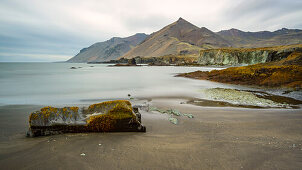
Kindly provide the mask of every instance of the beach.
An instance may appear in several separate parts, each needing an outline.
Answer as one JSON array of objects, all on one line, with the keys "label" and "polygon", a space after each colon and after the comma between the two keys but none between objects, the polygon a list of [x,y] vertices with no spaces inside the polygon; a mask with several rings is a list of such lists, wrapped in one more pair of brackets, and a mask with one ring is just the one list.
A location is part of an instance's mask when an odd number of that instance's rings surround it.
[{"label": "beach", "polygon": [[[291,100],[278,101],[280,97],[268,97],[266,93],[292,97],[301,101],[300,93],[289,93],[283,94],[279,91],[219,83],[203,80],[196,80],[180,77],[173,77],[179,73],[201,70],[205,71],[222,68],[206,67],[109,67],[103,64],[95,65],[68,63],[2,63],[0,69],[0,169],[167,169],[299,169],[302,165],[302,117],[301,104],[287,105]],[[68,133],[64,134],[31,138],[26,137],[26,133],[29,127],[29,114],[46,106],[60,107],[71,106],[87,107],[91,104],[117,99],[128,100],[134,105],[147,104],[160,110],[174,109],[184,114],[192,114],[194,118],[186,116],[172,116],[178,119],[178,123],[174,124],[169,121],[170,115],[154,111],[140,110],[142,117],[142,123],[146,128],[146,133],[139,132],[91,133]],[[78,69],[70,69],[73,65]]]},{"label": "beach", "polygon": [[[179,104],[186,99],[155,98],[148,103],[162,109],[174,108],[184,113],[192,113],[195,118],[178,117],[179,122],[175,125],[168,121],[169,115],[155,112],[148,112],[141,110],[142,122],[147,128],[147,133],[91,133],[65,134],[32,138],[26,138],[25,133],[28,127],[27,123],[29,114],[43,106],[31,105],[9,105],[0,107],[1,126],[0,159],[1,169],[299,169],[302,165],[302,115],[300,109],[256,109],[225,107],[204,107],[187,104]],[[133,104],[142,101],[134,101]]]}]

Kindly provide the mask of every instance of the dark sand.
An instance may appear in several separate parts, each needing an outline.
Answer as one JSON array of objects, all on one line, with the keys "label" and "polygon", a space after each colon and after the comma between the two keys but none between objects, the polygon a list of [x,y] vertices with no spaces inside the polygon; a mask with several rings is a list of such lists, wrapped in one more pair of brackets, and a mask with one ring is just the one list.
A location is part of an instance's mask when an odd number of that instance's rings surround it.
[{"label": "dark sand", "polygon": [[[28,114],[42,106],[0,106],[0,127],[1,131],[0,144],[0,169],[114,169],[235,169],[301,169],[302,165],[302,111],[291,109],[255,109],[233,108],[210,108],[183,104],[179,104],[182,100],[157,99],[150,102],[156,106],[163,109],[174,108],[186,113],[191,113],[196,117],[192,119],[184,117],[179,117],[179,124],[175,125],[169,122],[166,114],[142,112],[142,120],[147,129],[147,133],[99,133],[77,134],[67,134],[34,138],[26,138]],[[86,156],[80,156],[83,152]]]}]

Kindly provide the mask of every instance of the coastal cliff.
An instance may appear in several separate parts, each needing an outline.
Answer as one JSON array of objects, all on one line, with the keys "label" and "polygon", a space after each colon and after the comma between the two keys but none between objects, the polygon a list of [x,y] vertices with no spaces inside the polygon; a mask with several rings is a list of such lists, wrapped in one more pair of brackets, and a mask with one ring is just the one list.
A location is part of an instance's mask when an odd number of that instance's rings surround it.
[{"label": "coastal cliff", "polygon": [[[291,88],[297,90],[302,90],[302,52],[298,50],[290,53],[287,57],[282,59],[278,61],[274,61],[246,66],[238,67],[232,67],[225,69],[221,70],[205,71],[197,71],[189,73],[185,73],[177,75],[177,76],[197,79],[201,79],[214,81],[224,83],[236,84],[245,85],[254,85],[266,87],[272,87]],[[282,57],[286,57],[283,54]]]},{"label": "coastal cliff", "polygon": [[259,48],[229,48],[215,49],[201,50],[199,56],[197,60],[197,63],[201,65],[246,65],[262,63],[277,61],[287,57],[293,52],[296,51],[302,52],[302,44],[298,45],[280,46],[273,47]]},{"label": "coastal cliff", "polygon": [[181,51],[180,53],[173,55],[167,55],[159,57],[141,57],[139,56],[131,59],[123,58],[116,60],[112,60],[107,63],[128,63],[134,59],[136,64],[141,64],[158,65],[163,66],[168,65],[191,66],[189,65],[197,66],[214,65],[225,66],[244,65],[248,65],[262,63],[266,63],[270,62],[279,61],[287,57],[294,52],[302,52],[302,43],[297,45],[277,46],[273,47],[257,48],[225,48],[215,49],[201,50],[199,55],[189,53],[191,52]]}]

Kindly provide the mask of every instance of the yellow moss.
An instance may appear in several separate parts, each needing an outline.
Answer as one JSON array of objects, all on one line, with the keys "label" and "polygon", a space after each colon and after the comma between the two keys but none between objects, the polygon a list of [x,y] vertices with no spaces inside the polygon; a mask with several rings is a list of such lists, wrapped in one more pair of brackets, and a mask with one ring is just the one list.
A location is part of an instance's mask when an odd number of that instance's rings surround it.
[{"label": "yellow moss", "polygon": [[119,104],[124,107],[126,107],[130,109],[132,111],[131,103],[129,101],[125,100],[115,100],[113,101],[107,101],[100,103],[94,104],[89,106],[88,111],[90,113],[99,112],[106,113],[113,108],[118,104]]},{"label": "yellow moss", "polygon": [[87,127],[94,131],[95,130],[108,131],[115,127],[114,126],[117,120],[126,119],[136,118],[135,114],[133,112],[130,102],[125,100],[117,100],[115,101],[109,101],[92,105],[88,107],[88,109],[90,113],[99,112],[103,114],[88,117],[90,118],[86,120],[87,124]]},{"label": "yellow moss", "polygon": [[103,132],[109,131],[113,129],[114,129],[116,123],[116,119],[111,115],[107,114],[100,114],[102,115],[91,116],[89,120],[88,121],[87,127],[92,131],[105,131]]},{"label": "yellow moss", "polygon": [[78,112],[79,108],[80,107],[69,107],[71,111],[72,110],[74,112]]},{"label": "yellow moss", "polygon": [[61,117],[64,121],[68,118],[72,119],[74,114],[74,119],[76,119],[78,112],[79,107],[72,107],[56,108],[49,106],[46,107],[42,108],[41,107],[40,111],[34,112],[29,116],[29,123],[31,124],[32,121],[36,121],[40,122],[37,124],[48,124],[49,121],[58,117]]}]

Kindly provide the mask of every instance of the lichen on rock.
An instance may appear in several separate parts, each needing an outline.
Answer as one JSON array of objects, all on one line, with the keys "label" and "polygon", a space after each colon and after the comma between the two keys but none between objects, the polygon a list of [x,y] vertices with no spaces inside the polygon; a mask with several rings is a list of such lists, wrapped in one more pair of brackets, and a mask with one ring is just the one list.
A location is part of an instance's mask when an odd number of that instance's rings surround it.
[{"label": "lichen on rock", "polygon": [[91,105],[86,109],[80,109],[77,107],[71,107],[57,108],[49,106],[43,108],[39,111],[33,112],[29,117],[29,124],[30,128],[29,132],[30,136],[36,136],[52,134],[72,132],[102,132],[125,131],[138,131],[145,132],[145,127],[141,123],[141,118],[140,113],[134,113],[133,109],[130,102],[125,100],[117,100],[113,101],[108,101]]}]

